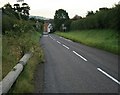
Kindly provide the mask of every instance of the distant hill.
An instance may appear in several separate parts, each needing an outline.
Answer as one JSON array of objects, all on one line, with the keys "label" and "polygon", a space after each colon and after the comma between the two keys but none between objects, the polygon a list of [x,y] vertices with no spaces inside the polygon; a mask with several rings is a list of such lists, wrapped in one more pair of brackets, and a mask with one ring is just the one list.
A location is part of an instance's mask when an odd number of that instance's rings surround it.
[{"label": "distant hill", "polygon": [[49,20],[49,18],[47,18],[40,16],[29,16],[29,18],[32,18],[44,20]]}]

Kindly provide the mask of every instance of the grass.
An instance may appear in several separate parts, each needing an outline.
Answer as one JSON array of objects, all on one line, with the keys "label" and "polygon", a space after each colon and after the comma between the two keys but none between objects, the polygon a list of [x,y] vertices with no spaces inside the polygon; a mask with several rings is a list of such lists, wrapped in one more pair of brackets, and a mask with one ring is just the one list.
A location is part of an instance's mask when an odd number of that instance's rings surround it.
[{"label": "grass", "polygon": [[37,64],[42,63],[43,63],[43,53],[39,43],[39,41],[41,34],[35,31],[30,31],[26,33],[24,33],[18,37],[19,36],[8,36],[4,35],[3,38],[3,52],[2,59],[3,57],[2,66],[3,71],[2,69],[3,75],[2,73],[2,78],[4,78],[7,74],[17,63],[23,55],[27,52],[31,51],[33,54],[33,55],[27,63],[27,64],[24,69],[23,71],[18,78],[12,88],[9,92],[10,93],[33,93],[34,89],[34,75],[35,69],[37,65]]},{"label": "grass", "polygon": [[98,48],[104,50],[117,54],[120,54],[120,52],[118,50],[118,45],[119,47],[118,43],[119,45],[118,40],[119,36],[117,32],[113,30],[80,30],[82,31],[78,31],[62,32],[56,32],[56,34],[57,34],[64,37],[72,40],[76,42],[84,44],[90,46]]}]

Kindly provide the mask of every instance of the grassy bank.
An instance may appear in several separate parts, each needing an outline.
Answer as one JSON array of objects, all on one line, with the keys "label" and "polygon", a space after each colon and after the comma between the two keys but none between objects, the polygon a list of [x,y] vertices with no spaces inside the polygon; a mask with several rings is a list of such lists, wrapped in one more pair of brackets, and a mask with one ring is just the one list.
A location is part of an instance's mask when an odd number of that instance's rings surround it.
[{"label": "grassy bank", "polygon": [[80,30],[82,31],[78,30],[80,31],[73,31],[64,33],[66,32],[56,32],[56,34],[57,34],[64,37],[72,40],[76,42],[82,43],[86,45],[102,49],[116,54],[120,54],[120,52],[118,52],[118,45],[119,47],[118,42],[118,40],[119,36],[117,32],[113,30]]},{"label": "grassy bank", "polygon": [[3,52],[2,59],[3,59],[2,63],[2,67],[3,71],[2,69],[3,75],[2,73],[2,78],[4,78],[9,71],[15,66],[20,59],[25,53],[30,51],[33,52],[33,55],[27,63],[27,64],[24,69],[23,71],[18,78],[16,82],[10,91],[10,93],[32,93],[34,90],[34,79],[33,81],[35,69],[37,65],[38,64],[43,62],[43,53],[39,43],[39,41],[41,34],[35,31],[28,31],[30,32],[22,33],[22,35],[18,36],[9,36],[3,35]]}]

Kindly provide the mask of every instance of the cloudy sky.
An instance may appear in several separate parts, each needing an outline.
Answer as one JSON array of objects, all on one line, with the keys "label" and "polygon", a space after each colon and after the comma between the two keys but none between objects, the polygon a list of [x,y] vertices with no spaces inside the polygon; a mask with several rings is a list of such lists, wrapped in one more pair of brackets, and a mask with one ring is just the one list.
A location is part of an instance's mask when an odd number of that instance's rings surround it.
[{"label": "cloudy sky", "polygon": [[[114,6],[116,3],[117,5],[120,0],[24,0],[24,2],[28,3],[31,9],[30,12],[31,15],[40,16],[46,17],[49,18],[54,18],[55,12],[57,10],[62,8],[63,9],[67,11],[69,15],[70,18],[74,17],[76,14],[81,16],[84,17],[87,13],[87,11],[95,11],[102,7],[106,7],[110,8]],[[0,0],[0,7],[1,7],[5,4],[9,2],[9,3],[13,5],[14,4],[18,1],[16,0]]]}]

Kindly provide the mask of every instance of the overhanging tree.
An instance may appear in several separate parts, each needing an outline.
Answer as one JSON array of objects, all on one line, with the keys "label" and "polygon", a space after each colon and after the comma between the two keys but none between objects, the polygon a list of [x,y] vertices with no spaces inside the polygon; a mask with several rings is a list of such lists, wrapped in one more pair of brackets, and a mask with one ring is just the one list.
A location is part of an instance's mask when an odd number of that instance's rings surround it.
[{"label": "overhanging tree", "polygon": [[56,10],[54,18],[55,29],[59,31],[61,30],[62,23],[63,24],[64,24],[69,21],[69,17],[67,12],[65,10],[61,9],[57,10]]}]

